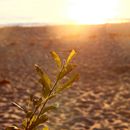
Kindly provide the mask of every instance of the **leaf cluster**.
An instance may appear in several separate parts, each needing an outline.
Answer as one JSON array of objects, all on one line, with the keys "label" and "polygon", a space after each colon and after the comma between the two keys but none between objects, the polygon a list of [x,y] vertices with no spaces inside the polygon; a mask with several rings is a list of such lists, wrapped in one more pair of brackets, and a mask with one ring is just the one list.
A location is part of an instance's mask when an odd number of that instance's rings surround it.
[{"label": "leaf cluster", "polygon": [[[55,80],[53,83],[50,77],[45,71],[45,70],[40,67],[39,65],[35,65],[35,69],[38,75],[38,81],[41,85],[41,91],[40,96],[30,95],[28,106],[27,104],[26,107],[24,107],[16,103],[12,103],[19,109],[25,113],[25,119],[23,119],[22,124],[22,130],[38,130],[38,128],[40,125],[44,125],[45,123],[48,119],[48,112],[52,110],[54,110],[58,108],[58,104],[56,103],[52,104],[48,104],[48,101],[54,98],[60,93],[66,89],[70,88],[74,82],[78,80],[79,78],[79,74],[73,74],[70,76],[69,74],[69,77],[67,81],[64,81],[65,76],[66,76],[73,71],[74,68],[75,70],[76,65],[72,64],[71,61],[75,55],[76,54],[75,50],[72,50],[66,60],[63,62],[58,54],[54,51],[51,52],[51,55],[55,62],[58,68],[58,71],[55,78]],[[13,126],[11,127],[6,128],[6,130],[21,130],[15,126]],[[45,127],[41,130],[48,130],[50,129],[46,126],[43,126]]]}]

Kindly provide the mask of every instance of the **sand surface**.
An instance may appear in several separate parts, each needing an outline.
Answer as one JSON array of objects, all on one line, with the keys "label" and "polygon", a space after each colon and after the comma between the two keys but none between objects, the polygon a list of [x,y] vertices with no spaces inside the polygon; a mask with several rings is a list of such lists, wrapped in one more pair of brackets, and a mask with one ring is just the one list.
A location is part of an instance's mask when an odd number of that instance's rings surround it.
[{"label": "sand surface", "polygon": [[[11,41],[7,38],[0,38],[0,129],[4,130],[5,127],[11,124],[20,124],[23,114],[15,107],[12,104],[13,101],[23,105],[28,98],[29,93],[38,92],[40,91],[40,87],[37,83],[37,78],[36,73],[33,66],[35,63],[45,68],[53,78],[56,72],[53,68],[56,67],[49,53],[51,50],[55,50],[61,57],[66,58],[70,50],[74,48],[78,53],[74,60],[78,65],[77,71],[80,73],[80,79],[73,87],[57,97],[57,101],[59,102],[60,106],[58,110],[50,113],[50,120],[47,124],[50,126],[50,130],[130,130],[130,65],[129,67],[130,59],[130,46],[128,46],[128,43],[123,43],[110,37],[102,36],[98,37],[94,36],[81,42],[75,40],[67,43],[62,41],[61,43],[55,39],[44,39],[43,42],[37,42],[33,39],[28,39],[28,41],[18,41],[18,36],[15,38],[15,35]],[[23,39],[27,37],[25,36]]]}]

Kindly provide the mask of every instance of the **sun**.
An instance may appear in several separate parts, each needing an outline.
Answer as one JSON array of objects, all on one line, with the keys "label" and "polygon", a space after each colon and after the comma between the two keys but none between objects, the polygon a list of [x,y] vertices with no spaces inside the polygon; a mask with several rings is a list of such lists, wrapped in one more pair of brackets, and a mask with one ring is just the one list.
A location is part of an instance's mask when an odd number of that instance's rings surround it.
[{"label": "sun", "polygon": [[99,24],[106,23],[108,19],[111,19],[116,17],[118,5],[119,5],[119,0],[69,0],[69,2],[67,10],[67,16],[69,20],[71,23],[82,24]]}]

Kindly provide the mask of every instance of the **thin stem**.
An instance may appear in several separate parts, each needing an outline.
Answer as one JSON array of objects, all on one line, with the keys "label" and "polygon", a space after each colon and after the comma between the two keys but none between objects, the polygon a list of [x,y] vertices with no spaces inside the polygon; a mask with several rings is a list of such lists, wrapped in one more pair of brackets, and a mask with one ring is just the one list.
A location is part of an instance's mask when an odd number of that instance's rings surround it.
[{"label": "thin stem", "polygon": [[27,125],[26,130],[28,130],[28,126],[30,125],[30,121],[31,121],[34,115],[40,106],[40,105],[36,107],[35,108],[35,109],[30,118],[28,122],[27,121]]},{"label": "thin stem", "polygon": [[[49,99],[50,98],[46,98],[46,99],[38,115],[36,120],[39,118],[43,110]],[[56,87],[57,83],[58,85],[59,80],[58,77],[54,85],[50,91],[49,95],[48,96],[48,97],[51,96],[51,95],[53,91]],[[59,74],[59,77],[62,72],[64,68],[64,64]]]},{"label": "thin stem", "polygon": [[[57,83],[58,85],[59,80],[58,77],[55,83],[50,91],[50,93],[49,93],[47,98],[45,100],[39,113],[36,119],[36,122],[38,120],[43,110],[49,99],[48,97],[51,96],[52,93],[56,87]],[[39,108],[41,104],[39,104],[35,109],[33,113],[30,118],[30,119],[27,124],[26,130],[28,130],[28,128],[32,119],[34,115],[37,111]],[[59,74],[59,77],[62,72],[64,68],[64,64]]]},{"label": "thin stem", "polygon": [[[46,99],[39,113],[37,117],[37,120],[39,118],[45,106],[49,99],[50,98],[46,98]],[[55,88],[58,82],[58,79],[55,83],[48,96],[50,96]]]}]

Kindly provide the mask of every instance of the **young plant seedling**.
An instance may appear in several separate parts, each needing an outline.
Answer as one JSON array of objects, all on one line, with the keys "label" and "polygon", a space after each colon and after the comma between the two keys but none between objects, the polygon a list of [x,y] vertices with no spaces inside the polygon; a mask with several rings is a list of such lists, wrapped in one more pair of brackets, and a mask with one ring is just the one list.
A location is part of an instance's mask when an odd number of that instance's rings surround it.
[{"label": "young plant seedling", "polygon": [[[35,69],[37,73],[39,78],[38,81],[41,84],[42,88],[40,95],[42,95],[38,97],[34,95],[30,95],[29,107],[24,107],[16,103],[12,103],[18,108],[25,113],[25,118],[22,122],[22,128],[18,128],[15,126],[9,127],[5,129],[8,130],[38,130],[38,129],[40,125],[44,125],[45,123],[48,119],[48,111],[55,109],[57,109],[58,105],[56,104],[54,104],[48,105],[48,101],[49,101],[54,98],[60,93],[62,93],[62,91],[71,87],[73,83],[79,79],[79,74],[72,74],[65,83],[63,81],[64,77],[71,72],[72,72],[76,65],[72,64],[71,61],[75,54],[76,54],[75,50],[72,50],[69,55],[67,59],[63,62],[57,53],[53,51],[52,50],[51,55],[54,60],[55,61],[58,68],[58,71],[54,82],[52,82],[52,81],[48,75],[40,66],[36,65],[35,64]],[[44,126],[42,130],[49,130],[48,126]]]}]

